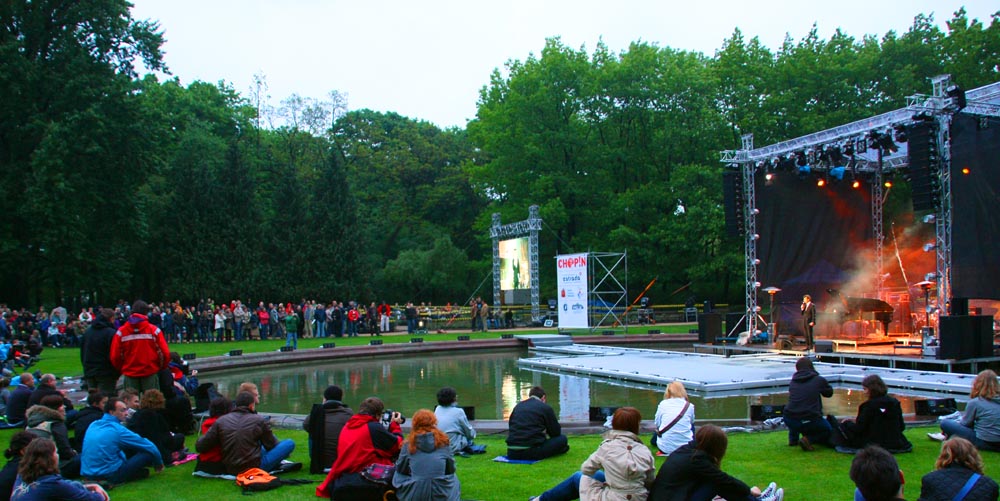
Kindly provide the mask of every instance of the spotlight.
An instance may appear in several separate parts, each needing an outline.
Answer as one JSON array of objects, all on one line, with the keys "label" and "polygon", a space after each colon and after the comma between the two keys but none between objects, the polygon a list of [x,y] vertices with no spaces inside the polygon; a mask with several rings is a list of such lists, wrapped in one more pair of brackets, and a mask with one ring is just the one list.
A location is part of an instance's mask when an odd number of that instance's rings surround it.
[{"label": "spotlight", "polygon": [[912,116],[912,119],[919,122],[930,122],[934,121],[933,115],[928,111],[923,111]]},{"label": "spotlight", "polygon": [[843,154],[849,156],[853,156],[854,152],[854,146],[853,141],[848,141],[848,142],[844,144],[843,150]]},{"label": "spotlight", "polygon": [[936,249],[936,244],[932,242],[930,242],[923,245],[923,251],[926,252],[930,252]]},{"label": "spotlight", "polygon": [[902,124],[894,126],[895,135],[894,133],[895,142],[900,143],[905,143],[908,138],[906,128]]},{"label": "spotlight", "polygon": [[954,103],[957,107],[958,110],[965,108],[967,104],[966,95],[965,91],[960,86],[952,84],[945,89],[946,95],[950,98],[954,99]]},{"label": "spotlight", "polygon": [[822,177],[818,179],[816,184],[817,184],[818,187],[824,187],[826,184],[826,180]]},{"label": "spotlight", "polygon": [[860,181],[856,180],[854,180],[852,184],[852,188],[857,189],[859,188],[861,184]]},{"label": "spotlight", "polygon": [[888,180],[884,182],[884,187],[887,188],[891,188],[893,184],[891,183],[893,182]]},{"label": "spotlight", "polygon": [[922,222],[926,224],[931,224],[935,223],[936,219],[936,218],[935,214],[927,214],[922,218]]},{"label": "spotlight", "polygon": [[769,182],[774,178],[774,174],[770,172],[769,172],[765,174],[765,180]]},{"label": "spotlight", "polygon": [[838,166],[833,168],[829,170],[829,176],[839,181],[842,181],[844,177],[846,171],[846,167],[842,166]]},{"label": "spotlight", "polygon": [[796,165],[800,167],[800,171],[803,166],[804,167],[808,168],[808,161],[807,156],[805,152],[799,151],[801,152],[796,152]]},{"label": "spotlight", "polygon": [[933,282],[937,281],[938,276],[936,272],[930,272],[932,273],[927,273],[924,278],[926,282],[927,281]]},{"label": "spotlight", "polygon": [[970,170],[968,167],[963,167],[961,170],[962,174],[965,175],[969,175],[971,171]]}]

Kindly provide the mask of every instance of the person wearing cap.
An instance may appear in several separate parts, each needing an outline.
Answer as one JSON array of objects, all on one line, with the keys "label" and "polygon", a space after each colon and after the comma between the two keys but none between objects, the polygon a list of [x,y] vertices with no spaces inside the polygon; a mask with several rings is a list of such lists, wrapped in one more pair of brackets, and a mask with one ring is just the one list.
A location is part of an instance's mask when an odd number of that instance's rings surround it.
[{"label": "person wearing cap", "polygon": [[128,319],[116,332],[111,344],[111,363],[124,375],[124,387],[133,388],[140,392],[150,389],[160,390],[158,372],[167,368],[170,360],[170,352],[162,331],[150,322],[147,316],[150,309],[148,303],[138,299],[132,306],[132,312]]}]

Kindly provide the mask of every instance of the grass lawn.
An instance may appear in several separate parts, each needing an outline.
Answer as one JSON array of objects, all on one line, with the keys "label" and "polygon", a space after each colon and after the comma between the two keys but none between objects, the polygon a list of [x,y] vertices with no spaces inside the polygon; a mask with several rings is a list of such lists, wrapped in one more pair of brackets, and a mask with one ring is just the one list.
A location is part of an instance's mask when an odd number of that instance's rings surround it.
[{"label": "grass lawn", "polygon": [[[816,452],[806,453],[796,447],[787,447],[787,435],[781,431],[753,434],[735,433],[730,436],[729,452],[723,462],[724,470],[748,482],[762,487],[772,480],[784,488],[788,500],[844,500],[852,498],[853,485],[847,475],[852,457],[819,447]],[[468,458],[456,458],[463,499],[490,501],[525,500],[554,485],[575,471],[601,441],[597,435],[570,436],[571,451],[566,455],[530,465],[514,465],[491,462],[492,457],[505,452],[504,436],[481,436],[477,441],[488,445],[488,453]],[[168,468],[146,480],[117,487],[110,493],[113,500],[138,500],[161,499],[203,501],[207,499],[240,499],[240,491],[232,482],[192,477],[194,461],[180,466]],[[908,429],[907,436],[915,445],[915,452],[896,456],[906,477],[906,499],[917,499],[921,476],[930,471],[939,450],[939,444],[926,439],[925,433],[935,428]],[[306,499],[314,497],[314,490],[323,477],[302,472],[287,475],[287,478],[310,478],[317,483],[298,486],[285,486],[273,491],[253,494],[257,499]],[[295,439],[296,447],[291,459],[307,463],[307,435],[300,431],[277,430],[278,437]],[[1000,454],[984,453],[987,475],[1000,476]],[[0,434],[0,443],[6,445],[13,430],[2,430]],[[190,436],[187,443],[192,449],[196,437]],[[657,468],[662,464],[664,458],[657,458]]]},{"label": "grass lawn", "polygon": [[[723,462],[723,469],[747,482],[763,487],[772,480],[785,488],[787,500],[851,499],[853,488],[847,474],[852,457],[822,448],[813,453],[804,453],[798,447],[788,447],[785,432],[753,433],[737,433],[731,434],[729,452]],[[481,436],[476,441],[488,445],[488,454],[466,458],[457,458],[458,472],[462,485],[462,498],[470,500],[525,500],[554,485],[575,471],[600,442],[599,435],[570,436],[571,451],[567,455],[543,461],[530,466],[495,463],[490,459],[505,452],[504,435]],[[176,499],[180,500],[237,499],[240,490],[231,482],[198,478],[191,475],[195,464],[191,462],[153,475],[150,479],[116,488],[110,494],[116,500]],[[926,427],[907,430],[907,435],[915,446],[915,452],[896,456],[906,477],[906,494],[908,499],[917,499],[919,492],[920,478],[932,469],[940,445],[927,439],[925,433],[938,429]],[[171,349],[184,353],[197,353],[199,358],[227,353],[232,348],[242,348],[246,353],[278,350],[284,340],[269,340],[238,343],[203,343],[171,345]],[[78,350],[71,348],[48,349],[42,355],[42,360],[32,368],[62,376],[78,376],[82,374]],[[323,477],[300,472],[288,478],[309,478],[317,481],[310,485],[282,487],[274,491],[253,494],[260,499],[306,499],[314,497],[314,488]],[[291,459],[307,463],[307,436],[303,431],[277,430],[279,438],[292,438],[296,443],[296,450]],[[1000,478],[1000,454],[985,452],[986,474]],[[368,337],[334,339],[339,346],[368,344]],[[456,339],[457,333],[420,335],[427,342]],[[664,332],[687,333],[689,324],[655,326]],[[300,348],[319,347],[326,339],[299,340]],[[0,444],[5,449],[14,430],[0,430]],[[409,335],[383,336],[384,342],[409,342]],[[472,334],[473,339],[499,336],[503,331]],[[187,444],[192,450],[196,437],[190,436]],[[657,457],[658,468],[664,460]],[[647,331],[632,328],[633,333]]]}]

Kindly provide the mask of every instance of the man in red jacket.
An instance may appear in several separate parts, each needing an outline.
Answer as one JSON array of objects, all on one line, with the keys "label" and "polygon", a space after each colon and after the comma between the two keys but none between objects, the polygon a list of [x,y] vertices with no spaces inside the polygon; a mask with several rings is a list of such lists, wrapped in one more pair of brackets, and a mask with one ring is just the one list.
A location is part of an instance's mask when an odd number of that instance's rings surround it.
[{"label": "man in red jacket", "polygon": [[158,372],[168,367],[170,359],[169,348],[160,329],[149,323],[147,316],[149,309],[148,304],[138,299],[132,306],[131,314],[126,323],[117,330],[111,344],[111,363],[124,375],[124,388],[134,388],[140,392],[150,389],[159,389]]},{"label": "man in red jacket", "polygon": [[380,422],[384,409],[384,404],[376,397],[370,397],[360,404],[358,413],[353,415],[347,422],[341,432],[338,443],[338,455],[324,481],[316,490],[316,496],[337,499],[380,499],[388,486],[368,481],[359,473],[371,464],[392,465],[400,451],[403,438],[400,423],[404,420],[398,412],[394,412],[387,427]]}]

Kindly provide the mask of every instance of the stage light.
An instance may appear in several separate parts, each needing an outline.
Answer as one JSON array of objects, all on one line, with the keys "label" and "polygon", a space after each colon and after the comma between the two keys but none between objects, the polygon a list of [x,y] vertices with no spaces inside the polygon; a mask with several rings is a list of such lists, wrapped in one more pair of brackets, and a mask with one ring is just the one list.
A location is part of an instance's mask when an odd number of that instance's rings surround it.
[{"label": "stage light", "polygon": [[755,264],[753,265],[760,265],[761,262],[760,259],[754,259],[753,263]]},{"label": "stage light", "polygon": [[852,184],[852,188],[857,189],[859,188],[861,184],[860,181],[856,180],[854,180]]},{"label": "stage light", "polygon": [[966,107],[967,103],[965,91],[961,87],[954,84],[949,86],[945,89],[946,95],[950,98],[954,99],[954,104],[957,108],[958,111]]},{"label": "stage light", "polygon": [[938,276],[936,272],[930,272],[932,273],[927,273],[924,278],[925,278],[925,281],[934,282],[938,281],[937,280]]},{"label": "stage light", "polygon": [[826,184],[826,180],[822,177],[818,179],[816,184],[817,184],[818,187],[824,187]]},{"label": "stage light", "polygon": [[970,170],[968,167],[965,167],[961,169],[962,174],[965,175],[969,175],[971,171]]},{"label": "stage light", "polygon": [[895,136],[895,142],[900,143],[907,142],[908,137],[906,129],[903,125],[898,125],[894,126]]},{"label": "stage light", "polygon": [[842,181],[846,172],[846,167],[840,166],[829,169],[829,176],[839,181]]},{"label": "stage light", "polygon": [[892,181],[888,181],[888,180],[884,182],[884,187],[887,188],[891,188],[892,186]]},{"label": "stage light", "polygon": [[753,240],[758,240],[760,239],[760,235],[758,234],[753,234],[752,237]]},{"label": "stage light", "polygon": [[765,173],[765,180],[769,182],[770,180],[771,182],[774,177],[775,176],[771,173],[769,171],[766,175]]},{"label": "stage light", "polygon": [[936,249],[936,244],[932,242],[930,242],[923,245],[923,251],[926,252],[930,252]]},{"label": "stage light", "polygon": [[927,214],[922,218],[922,222],[926,224],[931,224],[935,223],[936,219],[936,218],[935,214]]}]

